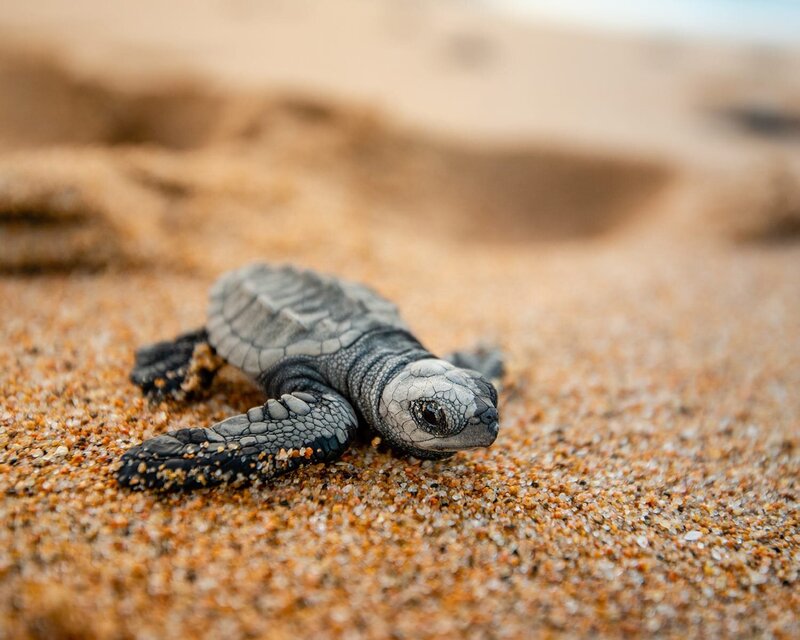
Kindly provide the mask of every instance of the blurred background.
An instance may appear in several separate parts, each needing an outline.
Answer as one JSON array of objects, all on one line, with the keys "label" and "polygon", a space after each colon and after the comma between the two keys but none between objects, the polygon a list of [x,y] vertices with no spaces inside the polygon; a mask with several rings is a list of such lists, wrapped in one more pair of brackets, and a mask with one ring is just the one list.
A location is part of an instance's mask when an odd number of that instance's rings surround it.
[{"label": "blurred background", "polygon": [[[348,224],[365,230],[366,236],[343,243],[370,251],[372,229],[386,227],[383,239],[402,227],[451,238],[519,243],[584,238],[655,220],[657,211],[669,210],[660,227],[734,238],[772,238],[798,234],[797,167],[800,138],[800,9],[794,1],[713,0],[646,3],[521,0],[425,2],[344,0],[331,3],[277,0],[140,2],[122,6],[92,1],[27,3],[7,0],[0,15],[3,43],[0,53],[0,142],[7,178],[0,194],[0,224],[4,224],[2,260],[6,269],[28,269],[71,260],[108,263],[109,236],[92,232],[95,222],[113,229],[120,254],[162,253],[158,237],[205,206],[204,225],[236,203],[257,219],[242,223],[254,254],[275,253],[274,243],[258,246],[258,224],[297,219],[297,225],[329,228],[339,238]],[[196,225],[171,235],[171,252],[197,250]],[[69,207],[83,208],[83,222],[39,229],[39,217],[70,218]],[[326,202],[311,222],[303,201],[316,195]],[[204,265],[225,250],[225,240],[203,247]],[[61,185],[73,195],[37,207]],[[28,227],[30,208],[37,208],[37,221]]]},{"label": "blurred background", "polygon": [[[800,3],[787,0],[325,0],[1,0],[0,5],[0,530],[0,638],[496,637],[797,637],[800,314]],[[367,283],[396,302],[415,333],[435,354],[490,341],[506,353],[499,438],[491,448],[424,465],[366,444],[353,447],[337,464],[309,469],[262,487],[161,497],[119,490],[112,470],[124,450],[165,430],[212,424],[264,401],[259,392],[227,370],[203,402],[149,404],[127,380],[135,348],[203,325],[208,287],[223,271],[255,260],[296,263]]]}]

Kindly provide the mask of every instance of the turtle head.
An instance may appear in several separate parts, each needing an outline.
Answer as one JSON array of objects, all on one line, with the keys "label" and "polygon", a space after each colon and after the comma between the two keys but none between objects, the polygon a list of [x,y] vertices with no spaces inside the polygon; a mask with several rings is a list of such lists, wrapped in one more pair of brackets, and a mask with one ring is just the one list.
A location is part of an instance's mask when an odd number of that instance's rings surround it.
[{"label": "turtle head", "polygon": [[445,458],[459,450],[491,446],[498,432],[497,393],[493,386],[476,371],[456,367],[446,361],[431,358],[413,362],[407,365],[387,383],[382,392],[378,409],[380,418],[378,428],[390,444],[419,458],[428,459]]}]

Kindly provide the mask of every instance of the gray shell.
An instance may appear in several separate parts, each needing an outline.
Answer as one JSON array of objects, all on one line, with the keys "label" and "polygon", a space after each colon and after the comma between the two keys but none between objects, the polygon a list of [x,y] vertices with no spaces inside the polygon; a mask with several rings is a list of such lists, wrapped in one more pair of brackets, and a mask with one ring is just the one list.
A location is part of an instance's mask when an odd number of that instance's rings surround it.
[{"label": "gray shell", "polygon": [[276,267],[264,264],[254,264],[229,273],[218,280],[211,290],[207,329],[210,343],[222,358],[254,377],[267,370],[286,356],[299,355],[319,356],[333,353],[352,344],[367,331],[384,326],[407,330],[395,306],[365,286],[288,266]]}]

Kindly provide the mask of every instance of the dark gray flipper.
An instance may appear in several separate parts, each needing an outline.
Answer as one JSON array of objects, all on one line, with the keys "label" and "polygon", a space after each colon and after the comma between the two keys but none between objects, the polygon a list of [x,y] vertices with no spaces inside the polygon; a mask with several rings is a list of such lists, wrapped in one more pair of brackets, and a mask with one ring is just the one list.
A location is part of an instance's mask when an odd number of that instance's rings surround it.
[{"label": "dark gray flipper", "polygon": [[211,385],[217,371],[223,363],[209,344],[206,329],[201,329],[180,336],[171,341],[159,342],[137,350],[134,367],[130,375],[131,381],[138,385],[147,396],[159,398],[170,395],[179,398],[189,397],[200,394]]},{"label": "dark gray flipper", "polygon": [[331,390],[297,393],[283,395],[280,400],[270,400],[262,406],[251,409],[246,413],[229,418],[209,428],[188,428],[170,432],[146,441],[124,453],[118,475],[119,484],[129,487],[168,490],[191,489],[225,483],[243,484],[273,478],[306,464],[325,462],[338,458],[347,447],[357,429],[357,417],[351,405],[341,396]]},{"label": "dark gray flipper", "polygon": [[504,374],[504,356],[502,351],[496,347],[485,345],[479,345],[471,349],[456,351],[445,356],[444,359],[456,366],[461,368],[475,370],[488,380],[499,380]]}]

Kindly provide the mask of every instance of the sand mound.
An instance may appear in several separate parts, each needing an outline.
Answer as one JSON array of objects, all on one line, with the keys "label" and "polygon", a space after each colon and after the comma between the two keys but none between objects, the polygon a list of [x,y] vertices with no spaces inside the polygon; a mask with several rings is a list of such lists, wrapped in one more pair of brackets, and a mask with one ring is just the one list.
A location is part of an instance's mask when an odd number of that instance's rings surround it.
[{"label": "sand mound", "polygon": [[[0,167],[0,222],[9,232],[1,239],[0,268],[14,271],[106,265],[143,256],[148,260],[174,258],[181,250],[182,239],[175,242],[175,225],[224,223],[233,204],[247,210],[255,226],[247,229],[255,249],[268,250],[257,238],[273,238],[276,218],[302,219],[302,198],[291,198],[298,185],[276,185],[287,172],[308,191],[325,193],[343,207],[363,211],[355,221],[352,213],[331,214],[342,235],[366,214],[369,224],[413,234],[424,226],[425,233],[467,242],[523,242],[591,236],[608,231],[639,215],[670,180],[667,168],[647,161],[540,148],[488,149],[400,130],[371,112],[311,98],[224,94],[201,90],[190,82],[145,92],[114,87],[73,75],[50,59],[6,55],[0,58],[0,91],[5,97],[0,108],[0,148],[25,152]],[[270,208],[270,229],[264,228],[263,210]]]},{"label": "sand mound", "polygon": [[59,145],[107,145],[148,144],[181,149],[200,145],[220,115],[221,101],[201,91],[188,82],[160,91],[129,92],[69,73],[52,58],[38,55],[31,56],[6,52],[0,55],[0,90],[6,98],[0,102],[0,144],[5,148]]},{"label": "sand mound", "polygon": [[786,159],[779,158],[760,166],[745,176],[727,180],[720,186],[718,196],[712,207],[711,219],[724,234],[737,241],[764,244],[783,244],[800,240],[800,168]]},{"label": "sand mound", "polygon": [[5,157],[0,163],[0,270],[11,272],[37,272],[78,268],[91,269],[113,265],[134,266],[165,255],[164,238],[159,222],[159,210],[164,205],[159,193],[138,184],[119,170],[114,161],[101,151],[88,149],[20,152]]}]

